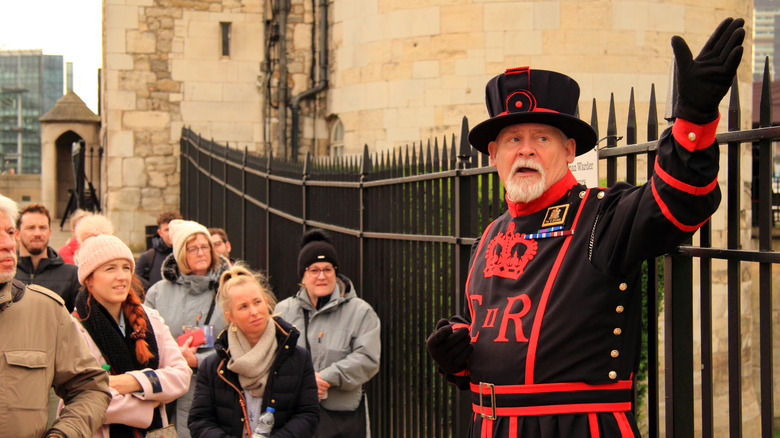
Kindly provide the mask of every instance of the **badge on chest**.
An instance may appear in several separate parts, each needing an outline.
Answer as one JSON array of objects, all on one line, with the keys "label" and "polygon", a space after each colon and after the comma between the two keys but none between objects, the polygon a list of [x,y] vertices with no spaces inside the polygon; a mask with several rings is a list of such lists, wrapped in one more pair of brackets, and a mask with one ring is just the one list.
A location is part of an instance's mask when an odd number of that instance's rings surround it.
[{"label": "badge on chest", "polygon": [[570,204],[563,204],[561,205],[552,206],[548,208],[543,221],[541,225],[542,228],[555,226],[559,225],[563,225],[565,223]]}]

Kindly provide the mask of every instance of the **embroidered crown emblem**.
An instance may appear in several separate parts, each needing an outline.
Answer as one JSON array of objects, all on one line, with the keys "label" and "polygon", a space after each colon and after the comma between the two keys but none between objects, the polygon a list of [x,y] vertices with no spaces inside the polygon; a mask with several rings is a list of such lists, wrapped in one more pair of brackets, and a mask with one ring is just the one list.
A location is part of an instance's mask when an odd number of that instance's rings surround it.
[{"label": "embroidered crown emblem", "polygon": [[533,259],[537,251],[538,246],[538,242],[534,240],[525,239],[521,233],[515,233],[515,223],[510,223],[507,229],[506,233],[500,233],[491,240],[487,247],[485,256],[486,260],[486,265],[483,271],[485,278],[496,276],[517,280],[523,272],[529,261]]}]

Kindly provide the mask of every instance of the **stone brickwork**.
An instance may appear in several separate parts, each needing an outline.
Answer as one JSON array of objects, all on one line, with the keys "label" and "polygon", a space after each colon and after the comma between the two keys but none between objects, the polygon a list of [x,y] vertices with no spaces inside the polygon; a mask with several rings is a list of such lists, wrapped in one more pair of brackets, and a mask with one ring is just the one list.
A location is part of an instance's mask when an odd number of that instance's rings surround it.
[{"label": "stone brickwork", "polygon": [[[135,250],[142,249],[145,225],[155,224],[156,214],[167,209],[179,209],[179,141],[181,129],[185,124],[205,137],[255,151],[262,142],[261,97],[256,81],[263,54],[263,1],[257,0],[104,0],[104,55],[102,107],[103,140],[106,148],[104,203],[122,238]],[[220,22],[231,22],[231,54],[222,57]]]}]

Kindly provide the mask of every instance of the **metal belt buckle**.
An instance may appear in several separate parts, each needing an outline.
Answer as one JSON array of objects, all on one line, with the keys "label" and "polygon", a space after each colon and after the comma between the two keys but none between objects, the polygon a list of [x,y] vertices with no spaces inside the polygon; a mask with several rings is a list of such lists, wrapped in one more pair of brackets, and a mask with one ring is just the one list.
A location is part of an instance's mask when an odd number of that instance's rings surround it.
[{"label": "metal belt buckle", "polygon": [[[496,420],[497,418],[496,412],[495,389],[494,384],[489,383],[485,382],[480,382],[479,386],[480,414],[482,418],[492,420]],[[490,415],[484,413],[483,403],[482,399],[483,391],[483,386],[489,388],[490,392],[491,405],[490,407],[491,411]]]}]

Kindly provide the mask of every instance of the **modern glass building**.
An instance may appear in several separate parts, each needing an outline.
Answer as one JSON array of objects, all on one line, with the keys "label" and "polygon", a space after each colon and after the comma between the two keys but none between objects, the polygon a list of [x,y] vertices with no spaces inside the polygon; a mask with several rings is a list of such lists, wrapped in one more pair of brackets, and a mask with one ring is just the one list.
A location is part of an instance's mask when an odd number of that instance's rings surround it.
[{"label": "modern glass building", "polygon": [[64,63],[62,55],[44,55],[41,50],[23,50],[19,51],[0,51],[0,170],[6,172],[13,168],[16,173],[41,173],[41,128],[38,119],[56,104],[58,99],[63,96]]}]

